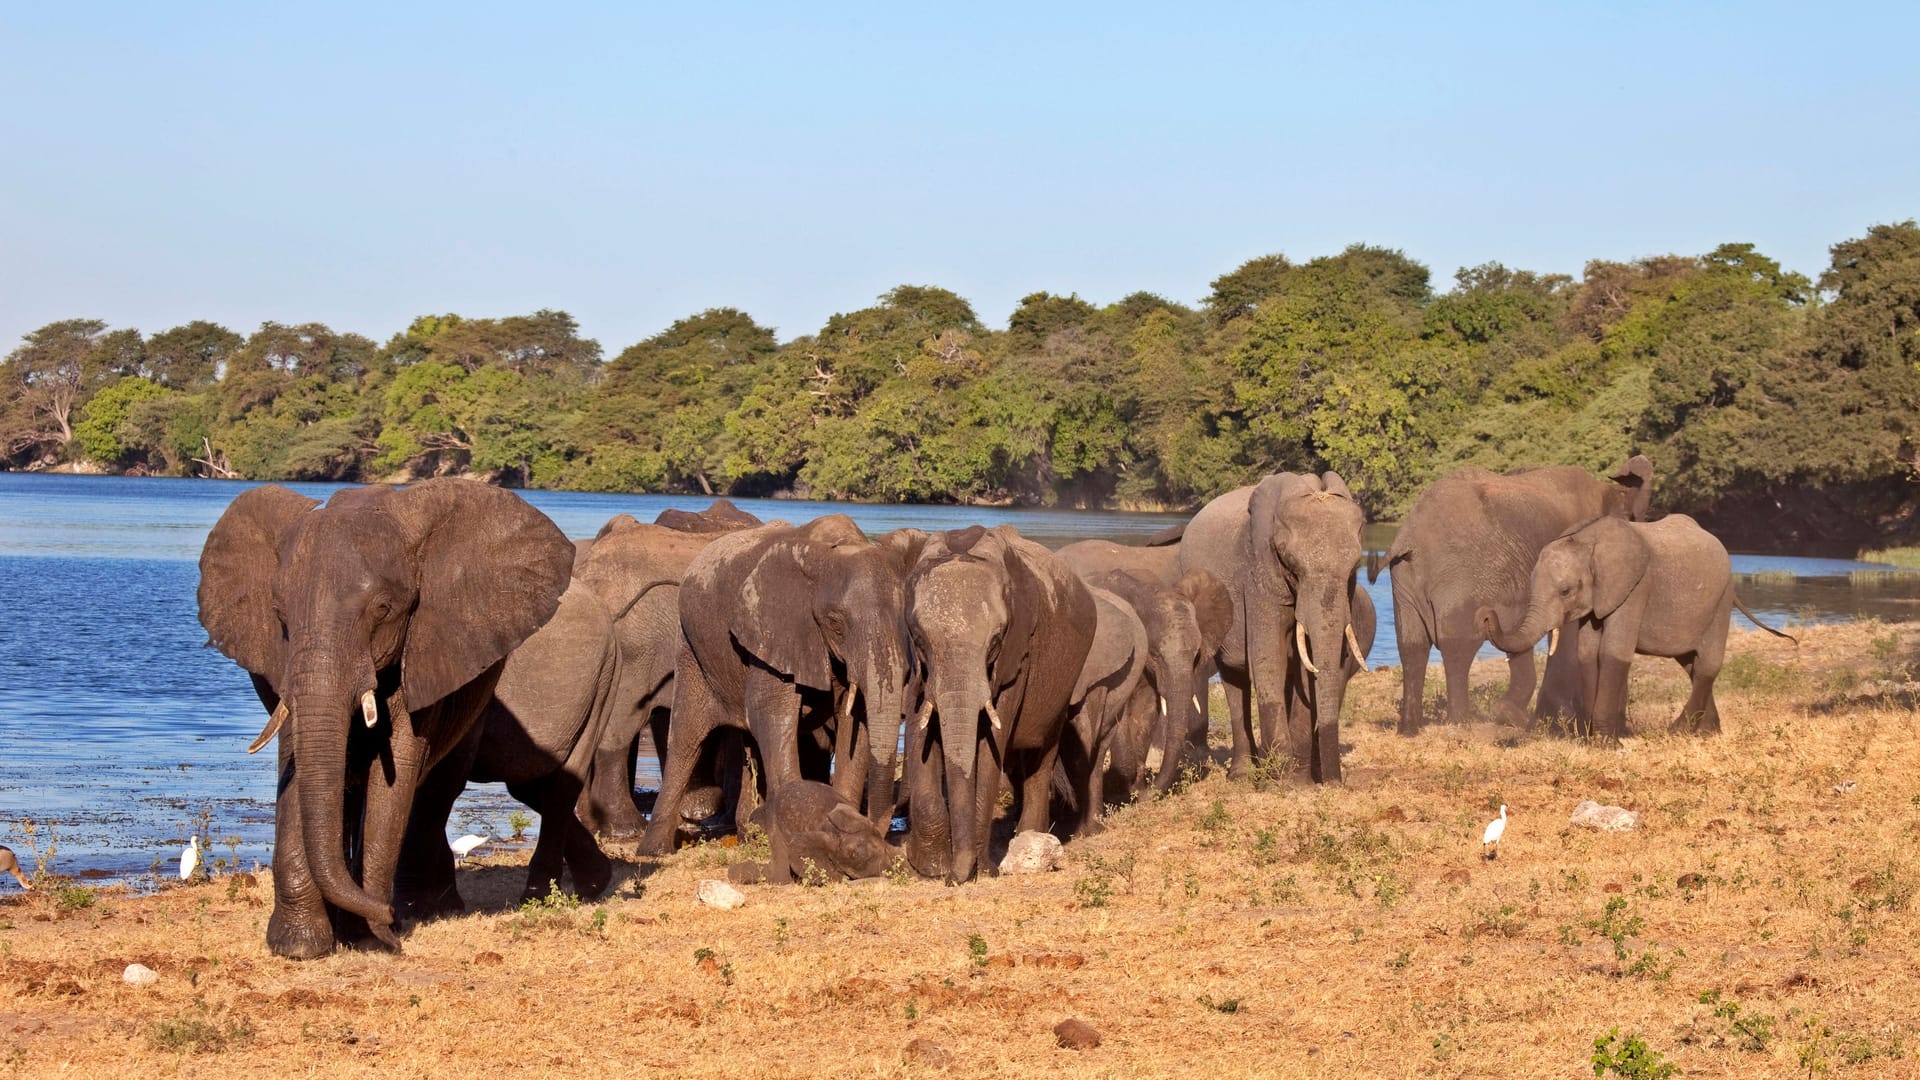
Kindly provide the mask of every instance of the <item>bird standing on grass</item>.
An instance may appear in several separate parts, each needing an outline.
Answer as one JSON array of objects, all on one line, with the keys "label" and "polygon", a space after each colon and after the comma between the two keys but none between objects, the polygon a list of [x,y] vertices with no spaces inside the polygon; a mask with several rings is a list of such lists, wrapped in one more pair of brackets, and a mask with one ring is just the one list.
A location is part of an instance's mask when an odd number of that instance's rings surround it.
[{"label": "bird standing on grass", "polygon": [[188,845],[182,849],[180,857],[180,868],[179,875],[182,882],[190,879],[199,863],[200,859],[197,835],[191,837]]},{"label": "bird standing on grass", "polygon": [[17,858],[11,849],[0,845],[0,872],[10,873],[18,882],[23,890],[32,890],[32,884],[21,870]]},{"label": "bird standing on grass", "polygon": [[1500,816],[1487,825],[1483,835],[1483,850],[1486,859],[1490,861],[1497,858],[1499,844],[1503,836],[1507,821],[1507,806],[1503,803],[1500,807]]},{"label": "bird standing on grass", "polygon": [[473,850],[487,842],[489,837],[482,835],[467,834],[451,842],[450,846],[456,856],[456,862],[463,861]]}]

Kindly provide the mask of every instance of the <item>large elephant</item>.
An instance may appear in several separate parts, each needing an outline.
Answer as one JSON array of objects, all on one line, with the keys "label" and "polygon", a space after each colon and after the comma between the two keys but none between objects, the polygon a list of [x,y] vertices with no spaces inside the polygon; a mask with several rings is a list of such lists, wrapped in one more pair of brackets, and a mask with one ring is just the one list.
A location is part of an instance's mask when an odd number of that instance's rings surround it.
[{"label": "large elephant", "polygon": [[611,865],[575,812],[602,734],[615,713],[615,690],[621,683],[622,656],[612,621],[598,597],[578,580],[568,586],[554,615],[507,658],[491,699],[467,741],[430,770],[419,784],[394,890],[407,906],[401,914],[420,918],[463,908],[454,884],[452,854],[445,841],[445,826],[456,799],[468,782],[503,782],[514,797],[540,814],[541,828],[529,866],[523,900],[546,896],[559,882],[563,865],[572,871],[575,893],[591,899],[604,891],[611,879]]},{"label": "large elephant", "polygon": [[843,515],[829,515],[797,528],[779,521],[715,537],[691,563],[678,592],[682,642],[676,663],[662,787],[639,850],[656,855],[672,850],[679,806],[707,737],[720,728],[745,726],[753,735],[767,791],[801,778],[802,709],[833,724],[840,758],[834,764],[834,787],[856,804],[865,794],[867,816],[881,822],[891,817],[909,659],[903,616],[903,580],[925,534],[903,529],[871,542]]},{"label": "large elephant", "polygon": [[1191,753],[1205,757],[1207,741],[1207,718],[1204,701],[1215,656],[1233,621],[1233,602],[1225,585],[1211,571],[1195,568],[1170,585],[1134,571],[1113,570],[1089,579],[1089,584],[1119,596],[1132,608],[1144,626],[1149,651],[1142,685],[1149,693],[1130,704],[1110,742],[1112,756],[1109,771],[1130,792],[1138,787],[1147,769],[1155,770],[1155,788],[1164,794],[1179,779]]},{"label": "large elephant", "polygon": [[357,937],[361,927],[388,947],[397,947],[392,906],[394,878],[417,785],[427,770],[468,739],[495,689],[504,659],[553,614],[568,583],[574,547],[550,520],[510,492],[460,479],[436,479],[399,489],[382,486],[342,489],[323,504],[275,484],[249,490],[234,500],[211,531],[200,559],[199,614],[213,644],[248,671],[271,716],[255,747],[281,732],[274,851],[275,904],[266,929],[270,949],[283,957],[308,958],[331,952],[338,936]]},{"label": "large elephant", "polygon": [[1120,728],[1142,682],[1149,653],[1146,628],[1127,600],[1105,589],[1089,587],[1096,606],[1094,634],[1072,694],[1070,720],[1061,735],[1057,770],[1073,801],[1072,837],[1078,837],[1099,832],[1105,804],[1105,775],[1115,733]]},{"label": "large elephant", "polygon": [[907,624],[912,637],[921,701],[911,729],[907,767],[911,812],[909,858],[920,874],[957,881],[971,880],[985,857],[1003,775],[1013,784],[1022,830],[1046,829],[1055,762],[1073,691],[1092,640],[1096,617],[1092,594],[1070,569],[1045,548],[1021,537],[1011,526],[973,527],[929,536],[906,582]]},{"label": "large elephant", "polygon": [[1626,736],[1626,683],[1634,654],[1675,658],[1692,680],[1689,696],[1672,729],[1718,734],[1721,721],[1712,690],[1724,658],[1732,608],[1736,606],[1756,625],[1779,637],[1790,637],[1759,622],[1734,593],[1729,557],[1723,545],[1689,516],[1674,514],[1652,523],[1632,523],[1612,517],[1600,518],[1544,546],[1531,573],[1524,618],[1516,623],[1503,620],[1495,608],[1483,606],[1476,615],[1481,629],[1503,651],[1530,653],[1542,636],[1551,636],[1550,655],[1557,654],[1562,625],[1575,624],[1582,693],[1596,733],[1615,739]]},{"label": "large elephant", "polygon": [[[1468,676],[1473,658],[1485,638],[1475,616],[1481,607],[1492,607],[1505,626],[1521,619],[1534,562],[1542,548],[1565,531],[1600,516],[1616,516],[1639,522],[1647,518],[1653,478],[1650,459],[1637,455],[1625,461],[1605,481],[1577,467],[1522,468],[1500,475],[1481,469],[1460,469],[1434,482],[1414,501],[1388,552],[1398,651],[1402,667],[1401,734],[1417,732],[1422,720],[1425,677],[1431,649],[1438,646],[1445,669],[1448,722],[1461,723],[1469,719]],[[1533,651],[1509,652],[1509,686],[1499,708],[1506,722],[1524,722],[1535,687]],[[1550,660],[1537,715],[1580,714],[1576,675],[1568,662]]]},{"label": "large elephant", "polygon": [[[1338,473],[1320,475],[1276,474],[1211,500],[1187,525],[1177,547],[1181,572],[1208,570],[1226,585],[1234,607],[1233,620],[1216,658],[1230,709],[1233,747],[1230,775],[1245,775],[1257,748],[1262,757],[1283,753],[1317,782],[1341,779],[1339,724],[1346,683],[1362,668],[1373,638],[1375,613],[1366,592],[1356,586],[1356,572],[1362,557],[1363,513]],[[1260,721],[1257,745],[1251,722],[1256,704]]]},{"label": "large elephant", "polygon": [[[668,716],[674,689],[673,674],[681,643],[678,590],[685,572],[702,550],[723,530],[708,528],[693,531],[643,524],[623,514],[609,522],[593,541],[581,541],[575,574],[598,594],[613,617],[623,661],[614,714],[601,737],[579,815],[589,829],[617,838],[640,836],[646,825],[634,798],[635,767],[641,733],[650,729],[655,754],[664,759]],[[697,772],[704,780],[718,779],[711,769]],[[729,781],[737,785],[737,767],[729,771]]]}]

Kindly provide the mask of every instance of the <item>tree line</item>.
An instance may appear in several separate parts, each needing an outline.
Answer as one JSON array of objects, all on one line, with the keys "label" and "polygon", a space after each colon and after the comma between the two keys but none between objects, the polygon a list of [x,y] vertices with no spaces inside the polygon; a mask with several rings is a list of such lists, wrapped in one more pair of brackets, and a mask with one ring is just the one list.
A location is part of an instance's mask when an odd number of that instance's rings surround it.
[{"label": "tree line", "polygon": [[1457,467],[1571,463],[1599,469],[1638,449],[1656,459],[1660,505],[1710,516],[1734,508],[1809,507],[1809,493],[1863,492],[1884,526],[1904,524],[1920,397],[1920,227],[1907,220],[1837,243],[1817,280],[1789,271],[1748,244],[1725,244],[1704,255],[1589,262],[1578,279],[1487,264],[1457,271],[1452,288],[1436,292],[1428,269],[1397,250],[1361,245],[1301,263],[1269,254],[1220,276],[1197,307],[1141,291],[1105,305],[1043,291],[1022,298],[1002,331],[987,328],[967,300],[943,288],[905,284],[786,343],[743,311],[721,307],[689,316],[608,359],[564,311],[498,318],[425,315],[383,343],[323,325],[266,323],[248,335],[201,320],[149,335],[81,318],[35,329],[0,364],[0,466],[277,480],[379,480],[474,472],[514,486],[621,492],[786,493],[831,499],[1187,508],[1275,469],[1339,470],[1375,518],[1393,518],[1430,478]]}]

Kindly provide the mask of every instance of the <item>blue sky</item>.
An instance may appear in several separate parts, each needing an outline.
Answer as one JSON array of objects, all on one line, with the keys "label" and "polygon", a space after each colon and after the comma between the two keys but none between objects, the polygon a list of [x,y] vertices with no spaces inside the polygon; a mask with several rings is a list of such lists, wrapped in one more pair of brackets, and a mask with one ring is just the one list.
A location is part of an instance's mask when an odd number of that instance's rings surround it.
[{"label": "blue sky", "polygon": [[247,332],[263,320],[320,321],[383,339],[422,312],[505,315],[554,306],[572,312],[609,353],[708,306],[737,305],[792,338],[904,281],[953,288],[998,326],[1021,295],[1041,288],[1108,302],[1139,288],[1194,302],[1214,277],[1263,252],[1305,258],[1360,241],[1402,248],[1447,284],[1456,267],[1484,262],[1577,274],[1584,262],[1750,241],[1796,270],[1818,273],[1831,243],[1920,213],[1920,67],[1902,54],[1920,29],[1916,5],[1568,5],[742,5],[314,5],[34,4],[0,0],[0,352],[47,320],[88,315],[153,332],[201,316]]}]

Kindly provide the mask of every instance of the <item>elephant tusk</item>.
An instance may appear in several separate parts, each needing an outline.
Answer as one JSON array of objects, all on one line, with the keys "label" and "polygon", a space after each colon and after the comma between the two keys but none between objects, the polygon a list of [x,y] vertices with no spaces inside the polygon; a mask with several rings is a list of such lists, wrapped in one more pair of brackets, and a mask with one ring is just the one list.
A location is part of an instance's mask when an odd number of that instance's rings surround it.
[{"label": "elephant tusk", "polygon": [[374,690],[368,689],[361,695],[360,703],[363,720],[368,728],[374,727],[378,721],[378,713],[377,702]]},{"label": "elephant tusk", "polygon": [[1204,717],[1208,714],[1208,708],[1205,700],[1202,694],[1195,694],[1192,700],[1200,715]]},{"label": "elephant tusk", "polygon": [[1548,652],[1548,656],[1553,656],[1557,650],[1560,634],[1560,629],[1556,627],[1551,630],[1549,637]]},{"label": "elephant tusk", "polygon": [[1168,715],[1168,708],[1166,698],[1162,695],[1157,695],[1160,715],[1164,718]]},{"label": "elephant tusk", "polygon": [[919,729],[924,731],[928,726],[934,706],[934,702],[930,699],[925,701],[915,717],[915,724]]},{"label": "elephant tusk", "polygon": [[854,707],[859,690],[858,683],[850,682],[849,687],[843,699],[840,715],[842,719],[851,720]]},{"label": "elephant tusk", "polygon": [[1002,721],[990,699],[983,705],[994,730],[998,731],[1002,729]]},{"label": "elephant tusk", "polygon": [[1298,654],[1306,670],[1310,674],[1318,675],[1318,670],[1309,658],[1304,624],[1296,621],[1295,628],[1295,642]]},{"label": "elephant tusk", "polygon": [[248,747],[246,752],[250,755],[260,750],[276,736],[290,714],[284,698],[277,705],[264,728]]},{"label": "elephant tusk", "polygon": [[1358,643],[1350,623],[1345,630],[1345,639],[1354,657],[1363,671],[1370,670],[1368,663]]}]

